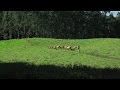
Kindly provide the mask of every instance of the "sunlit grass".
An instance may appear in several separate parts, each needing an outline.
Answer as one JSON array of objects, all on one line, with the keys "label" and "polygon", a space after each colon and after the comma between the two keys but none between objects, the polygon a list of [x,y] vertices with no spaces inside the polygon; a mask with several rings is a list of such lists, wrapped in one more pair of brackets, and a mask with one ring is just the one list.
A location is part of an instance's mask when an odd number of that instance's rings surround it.
[{"label": "sunlit grass", "polygon": [[[8,63],[21,62],[30,64],[35,65],[53,65],[62,67],[66,67],[70,65],[72,66],[77,65],[77,66],[82,65],[84,65],[96,68],[120,68],[120,39],[107,38],[91,39],[74,39],[70,40],[66,39],[59,39],[41,38],[31,38],[27,39],[16,39],[10,40],[4,41],[6,40],[0,41],[0,62]],[[61,49],[55,50],[57,49],[49,49],[48,47],[54,45],[71,45],[73,46],[80,45],[80,54],[77,50],[75,51]]]},{"label": "sunlit grass", "polygon": [[[40,64],[50,64],[48,65],[54,64],[59,66],[61,65],[66,66],[64,65],[75,64],[81,64],[90,66],[95,67],[102,67],[100,68],[107,67],[112,67],[110,68],[118,67],[119,69],[120,65],[120,40],[118,39],[96,39],[75,39],[70,40],[64,39],[56,39],[38,38],[34,38],[30,39],[22,39],[18,40],[16,39],[14,40],[0,41],[0,61],[3,62],[21,62],[19,61],[30,63],[39,65]],[[48,46],[52,46],[53,45],[80,45],[80,54],[78,51],[62,50],[61,49],[57,50],[53,49],[49,49]]]}]

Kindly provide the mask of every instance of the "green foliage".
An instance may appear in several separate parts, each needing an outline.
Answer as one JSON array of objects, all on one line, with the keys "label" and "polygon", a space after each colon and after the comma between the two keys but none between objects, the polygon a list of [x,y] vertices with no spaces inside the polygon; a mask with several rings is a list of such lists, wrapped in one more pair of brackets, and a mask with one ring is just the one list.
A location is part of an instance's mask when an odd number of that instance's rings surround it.
[{"label": "green foliage", "polygon": [[110,16],[106,16],[106,13],[110,11],[102,11],[104,12],[96,11],[1,11],[0,14],[0,39],[7,39],[26,38],[40,37],[47,38],[74,38],[96,38],[113,37],[117,38],[120,37],[119,30],[119,26],[120,22],[119,17],[119,12],[117,17],[113,17],[111,13]]}]

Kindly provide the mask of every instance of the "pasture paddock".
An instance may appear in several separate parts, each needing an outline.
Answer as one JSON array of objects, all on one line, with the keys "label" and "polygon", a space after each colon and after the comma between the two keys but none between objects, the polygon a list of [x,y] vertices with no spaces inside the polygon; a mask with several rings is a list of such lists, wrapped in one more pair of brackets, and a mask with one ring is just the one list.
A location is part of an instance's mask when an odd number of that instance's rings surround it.
[{"label": "pasture paddock", "polygon": [[[17,78],[45,78],[61,79],[62,78],[66,79],[69,78],[80,78],[84,79],[88,78],[92,79],[105,78],[120,78],[120,39],[105,38],[93,39],[83,39],[67,40],[43,38],[29,38],[28,40],[24,39],[19,39],[7,40],[0,41],[0,78],[14,77]],[[72,46],[72,48],[71,48],[66,51],[62,50],[63,46],[68,47]],[[71,49],[76,49],[75,52],[71,52]],[[78,48],[79,50],[80,48],[80,53],[76,52]],[[75,46],[80,44],[80,47]],[[56,45],[58,50],[53,50],[56,49]],[[50,48],[54,48],[54,49],[50,49]],[[48,47],[51,46],[53,47]]]}]

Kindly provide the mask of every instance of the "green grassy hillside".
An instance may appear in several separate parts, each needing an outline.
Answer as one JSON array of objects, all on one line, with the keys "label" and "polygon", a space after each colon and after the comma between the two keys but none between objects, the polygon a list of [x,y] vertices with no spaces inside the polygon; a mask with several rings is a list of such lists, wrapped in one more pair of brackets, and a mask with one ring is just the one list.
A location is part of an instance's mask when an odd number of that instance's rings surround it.
[{"label": "green grassy hillside", "polygon": [[[59,78],[57,79],[66,78],[64,79],[71,78],[120,78],[120,39],[115,39],[109,38],[105,39],[101,38],[97,39],[71,39],[73,40],[62,39],[32,38],[33,39],[28,38],[30,39],[18,39],[12,40],[0,41],[0,73],[1,71],[0,77],[3,78],[43,78],[47,79],[52,78]],[[55,46],[53,45],[69,45],[73,46],[80,45],[80,54],[77,50],[75,51],[59,49],[58,50],[54,49],[50,49],[47,47],[51,46]]]}]

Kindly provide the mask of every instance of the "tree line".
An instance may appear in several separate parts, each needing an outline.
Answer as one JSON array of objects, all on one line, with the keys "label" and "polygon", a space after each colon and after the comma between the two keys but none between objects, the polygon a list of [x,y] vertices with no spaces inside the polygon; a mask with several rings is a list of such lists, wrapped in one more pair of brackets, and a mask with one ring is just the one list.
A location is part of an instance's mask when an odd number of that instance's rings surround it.
[{"label": "tree line", "polygon": [[35,37],[54,38],[75,38],[79,38],[83,39],[88,38],[119,38],[120,36],[120,13],[117,14],[117,17],[114,17],[112,13],[109,16],[106,14],[111,12],[109,11],[0,11],[0,38],[1,40],[10,39],[31,38]]}]

